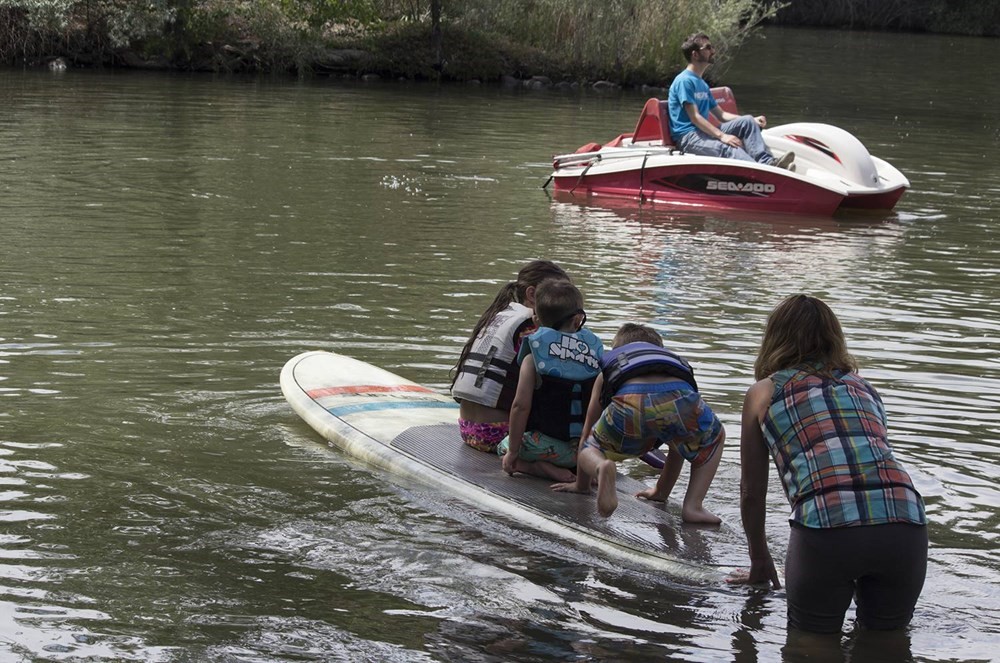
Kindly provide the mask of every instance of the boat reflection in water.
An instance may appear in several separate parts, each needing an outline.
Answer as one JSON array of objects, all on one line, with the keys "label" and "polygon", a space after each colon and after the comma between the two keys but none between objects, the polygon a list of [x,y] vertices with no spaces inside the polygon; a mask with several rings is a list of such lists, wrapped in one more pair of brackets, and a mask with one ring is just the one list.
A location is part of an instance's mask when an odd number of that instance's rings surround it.
[{"label": "boat reflection in water", "polygon": [[[655,199],[643,201],[622,197],[555,190],[550,192],[551,212],[560,223],[586,223],[592,227],[606,223],[619,224],[637,223],[652,227],[698,230],[707,230],[724,235],[748,239],[787,236],[809,236],[846,231],[861,232],[865,229],[878,230],[880,234],[898,234],[901,217],[896,211],[874,210],[839,212],[834,216],[810,214],[791,215],[764,211],[722,210],[682,205]],[[607,232],[620,233],[620,229],[604,228]]]},{"label": "boat reflection in water", "polygon": [[849,320],[854,312],[867,320],[873,313],[867,309],[882,301],[869,277],[874,265],[897,263],[908,227],[895,213],[839,215],[835,217],[739,212],[714,212],[606,196],[582,196],[557,191],[552,194],[550,213],[553,226],[564,236],[588,248],[589,260],[601,264],[602,278],[588,284],[587,297],[596,312],[588,323],[598,332],[612,337],[618,324],[632,320],[650,321],[669,336],[675,349],[699,366],[699,381],[712,388],[712,373],[732,383],[723,388],[731,401],[730,412],[737,412],[754,360],[752,356],[768,313],[781,296],[798,292],[830,293],[831,288],[844,288],[854,293],[845,300],[834,298]]}]

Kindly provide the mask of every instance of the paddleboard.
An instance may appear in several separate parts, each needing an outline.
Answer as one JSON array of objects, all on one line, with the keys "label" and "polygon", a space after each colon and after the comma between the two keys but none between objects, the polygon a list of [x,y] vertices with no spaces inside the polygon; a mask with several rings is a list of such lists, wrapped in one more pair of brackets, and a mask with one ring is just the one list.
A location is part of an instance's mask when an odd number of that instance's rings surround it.
[{"label": "paddleboard", "polygon": [[552,492],[549,481],[522,475],[509,476],[502,471],[499,457],[472,449],[461,441],[457,421],[459,408],[453,399],[382,369],[344,355],[323,351],[310,351],[291,358],[282,369],[280,381],[283,394],[298,415],[332,445],[371,466],[457,496],[486,513],[502,515],[518,523],[594,550],[621,564],[666,572],[679,579],[714,583],[723,580],[724,570],[714,563],[710,536],[728,530],[732,540],[732,528],[700,528],[682,523],[677,507],[640,500],[633,496],[647,485],[618,472],[619,507],[610,519],[598,516],[594,496]]}]

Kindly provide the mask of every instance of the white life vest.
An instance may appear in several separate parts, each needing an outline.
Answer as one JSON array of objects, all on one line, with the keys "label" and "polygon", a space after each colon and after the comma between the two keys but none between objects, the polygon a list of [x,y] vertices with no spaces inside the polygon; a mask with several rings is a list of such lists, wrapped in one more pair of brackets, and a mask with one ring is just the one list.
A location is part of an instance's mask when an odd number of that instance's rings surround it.
[{"label": "white life vest", "polygon": [[498,313],[476,338],[466,360],[458,370],[458,375],[452,389],[452,396],[457,400],[466,400],[489,407],[510,411],[516,389],[519,367],[516,361],[515,345],[519,328],[532,317],[533,310],[518,303],[510,303],[508,308]]}]

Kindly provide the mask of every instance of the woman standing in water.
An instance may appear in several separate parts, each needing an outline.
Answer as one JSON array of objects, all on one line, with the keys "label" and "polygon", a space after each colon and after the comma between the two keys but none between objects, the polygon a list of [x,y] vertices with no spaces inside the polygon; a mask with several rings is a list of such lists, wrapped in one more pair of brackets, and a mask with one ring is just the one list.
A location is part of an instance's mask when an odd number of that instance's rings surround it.
[{"label": "woman standing in water", "polygon": [[765,537],[765,508],[769,455],[773,458],[793,512],[785,569],[789,625],[807,632],[839,632],[852,598],[856,601],[858,622],[871,630],[899,629],[908,625],[925,578],[928,540],[923,500],[888,444],[884,406],[876,390],[858,374],[854,358],[848,353],[842,327],[831,309],[817,298],[796,294],[780,303],[769,316],[755,367],[756,382],[746,393],[742,415],[741,458],[741,514],[751,560],[749,573],[731,582],[781,584]]}]

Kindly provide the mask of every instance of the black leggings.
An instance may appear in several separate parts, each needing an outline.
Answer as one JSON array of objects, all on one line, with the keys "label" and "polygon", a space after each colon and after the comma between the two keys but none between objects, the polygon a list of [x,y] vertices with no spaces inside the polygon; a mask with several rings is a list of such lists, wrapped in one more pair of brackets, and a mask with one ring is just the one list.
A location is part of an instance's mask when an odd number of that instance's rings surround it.
[{"label": "black leggings", "polygon": [[857,605],[857,617],[862,626],[875,630],[901,629],[909,623],[926,575],[928,538],[926,526],[893,523],[880,525],[819,529],[792,525],[786,560],[785,575],[789,626],[811,632],[832,633],[841,631],[845,614],[853,596]]}]

